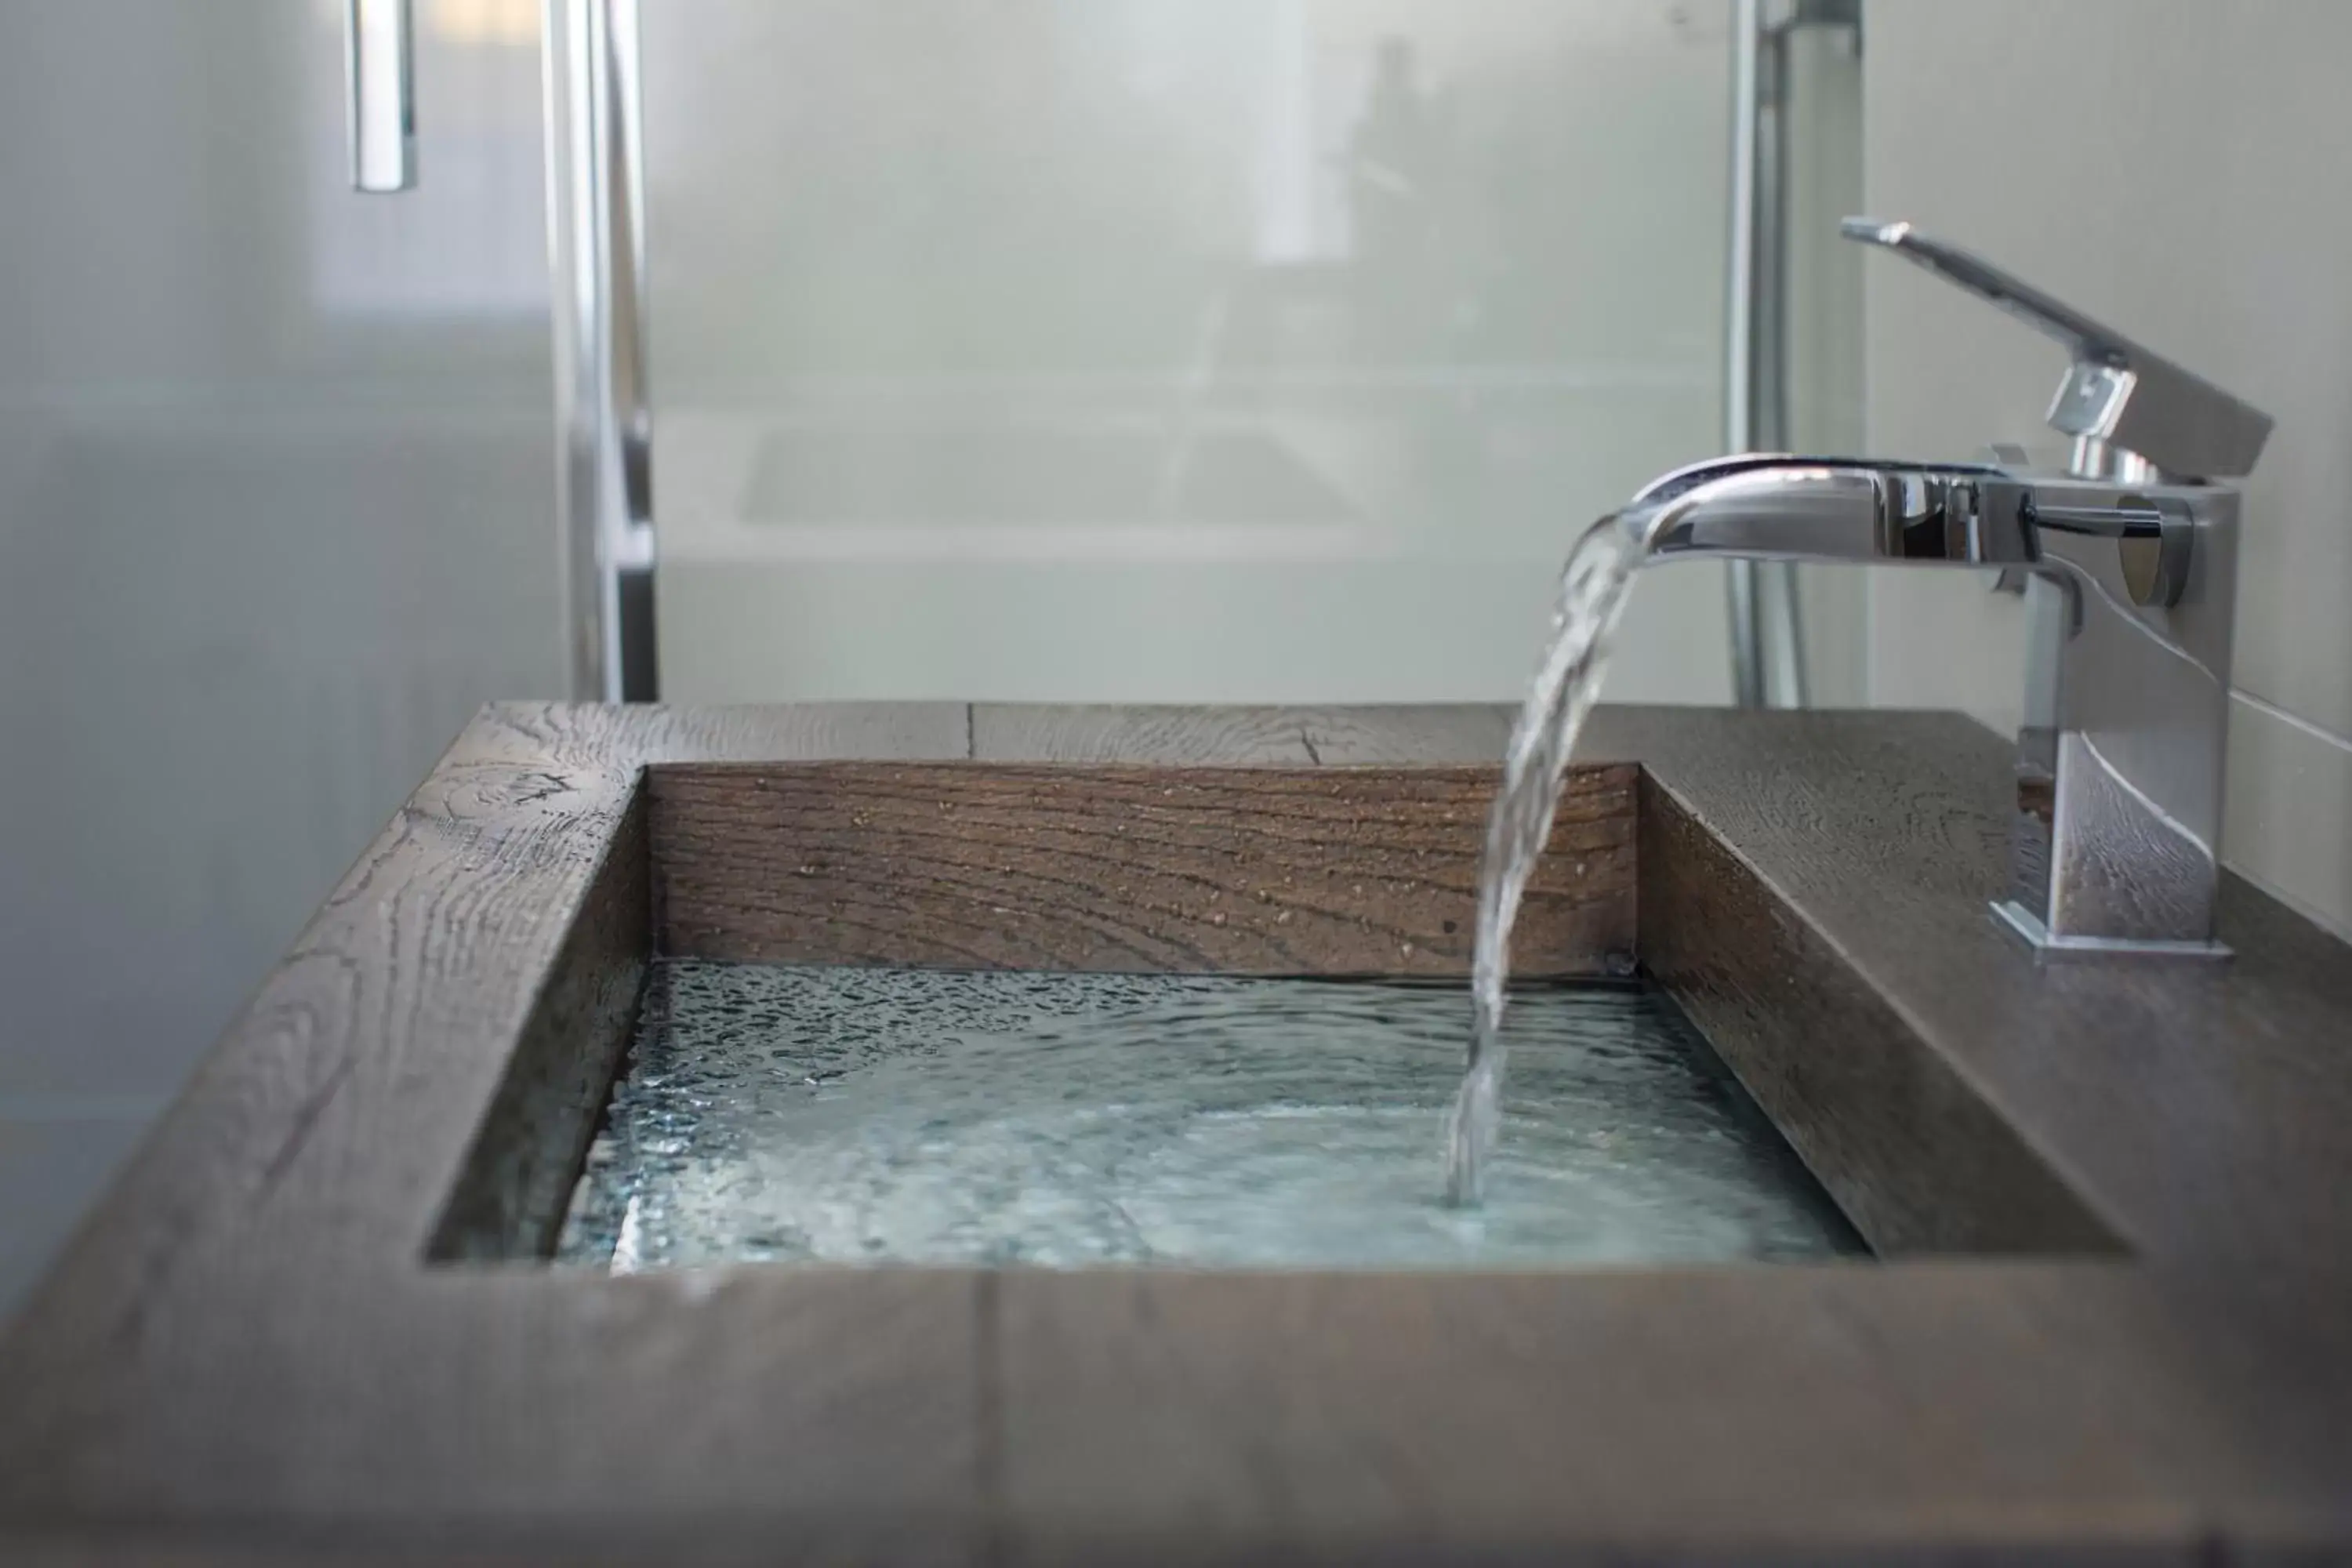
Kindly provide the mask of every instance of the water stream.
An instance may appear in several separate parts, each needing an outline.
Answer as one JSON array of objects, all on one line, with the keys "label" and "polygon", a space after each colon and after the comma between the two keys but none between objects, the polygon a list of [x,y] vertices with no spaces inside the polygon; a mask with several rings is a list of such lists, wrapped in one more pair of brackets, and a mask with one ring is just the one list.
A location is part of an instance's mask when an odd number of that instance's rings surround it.
[{"label": "water stream", "polygon": [[1473,963],[1474,1023],[1464,1079],[1447,1118],[1445,1182],[1448,1201],[1464,1207],[1480,1203],[1500,1123],[1502,1079],[1507,1054],[1500,1032],[1506,1005],[1511,932],[1528,881],[1549,837],[1571,749],[1596,697],[1606,668],[1609,641],[1621,614],[1639,556],[1636,542],[1613,513],[1589,529],[1567,557],[1550,638],[1507,744],[1503,784],[1491,812],[1480,866]]}]

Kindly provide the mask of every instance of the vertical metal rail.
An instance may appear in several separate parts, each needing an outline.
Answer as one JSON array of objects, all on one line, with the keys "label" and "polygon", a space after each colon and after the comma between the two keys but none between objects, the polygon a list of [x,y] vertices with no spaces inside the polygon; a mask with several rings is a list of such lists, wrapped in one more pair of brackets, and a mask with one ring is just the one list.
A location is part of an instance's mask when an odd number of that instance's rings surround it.
[{"label": "vertical metal rail", "polygon": [[654,538],[651,516],[649,415],[645,375],[643,188],[635,0],[542,0],[543,84],[547,121],[549,250],[555,285],[554,357],[559,442],[558,498],[563,522],[569,660],[576,694],[605,701],[651,700],[656,695],[652,613]]},{"label": "vertical metal rail", "polygon": [[[1733,454],[1756,450],[1756,309],[1758,297],[1759,114],[1761,84],[1762,0],[1732,0],[1732,100],[1725,338],[1725,450]],[[1734,699],[1743,708],[1762,708],[1765,695],[1759,571],[1756,563],[1737,559],[1727,563],[1727,604]]]},{"label": "vertical metal rail", "polygon": [[[1755,449],[1789,450],[1797,443],[1792,433],[1789,318],[1793,280],[1790,264],[1790,212],[1794,175],[1790,104],[1792,31],[1804,20],[1803,6],[1766,16],[1759,34],[1754,151],[1756,174],[1753,331],[1750,446]],[[1801,610],[1799,568],[1794,563],[1765,563],[1756,565],[1756,636],[1761,668],[1759,683],[1764,705],[1801,709],[1810,703]]]},{"label": "vertical metal rail", "polygon": [[[1858,0],[1732,0],[1732,123],[1726,324],[1726,451],[1785,450],[1792,444],[1788,330],[1790,290],[1789,212],[1793,178],[1790,128],[1791,35],[1810,26],[1861,28]],[[1732,675],[1735,698],[1742,707],[1806,707],[1809,694],[1797,568],[1789,563],[1727,563]]]},{"label": "vertical metal rail", "polygon": [[611,116],[607,146],[612,163],[604,186],[611,226],[611,331],[614,345],[611,403],[624,543],[617,584],[620,632],[617,647],[622,698],[646,702],[657,699],[654,584],[656,559],[653,510],[650,395],[647,366],[646,213],[643,133],[639,0],[606,0],[608,75],[603,98]]}]

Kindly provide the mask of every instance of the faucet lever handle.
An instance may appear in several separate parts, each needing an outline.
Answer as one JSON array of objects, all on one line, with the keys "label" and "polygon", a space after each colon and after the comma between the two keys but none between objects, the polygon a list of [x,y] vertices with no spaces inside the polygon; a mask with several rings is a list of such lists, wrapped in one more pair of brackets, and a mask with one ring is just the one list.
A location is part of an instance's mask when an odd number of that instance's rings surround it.
[{"label": "faucet lever handle", "polygon": [[1848,216],[1841,226],[1844,237],[1887,247],[2035,327],[2067,346],[2073,360],[2046,416],[2052,427],[2084,443],[2127,450],[2170,477],[2187,479],[2235,478],[2252,471],[2273,423],[2271,418],[2231,395],[1967,250],[1922,235],[1909,222]]}]

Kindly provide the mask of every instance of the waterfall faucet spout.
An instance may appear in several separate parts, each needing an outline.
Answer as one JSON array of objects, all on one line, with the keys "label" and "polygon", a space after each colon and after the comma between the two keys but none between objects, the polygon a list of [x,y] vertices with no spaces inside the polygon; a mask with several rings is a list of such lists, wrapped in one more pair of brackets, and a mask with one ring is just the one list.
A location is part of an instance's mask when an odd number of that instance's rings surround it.
[{"label": "waterfall faucet spout", "polygon": [[1773,560],[1864,563],[1886,561],[2020,566],[2032,560],[2032,530],[2025,515],[2028,487],[1997,469],[1778,457],[1748,457],[1699,465],[1666,476],[1643,490],[1620,518],[1650,560],[1700,553]]},{"label": "waterfall faucet spout", "polygon": [[1998,568],[2024,581],[2029,675],[2019,745],[2012,883],[1995,912],[2045,956],[2117,952],[2210,957],[2227,953],[2213,936],[2241,495],[2215,478],[2244,475],[2258,456],[2271,422],[2247,405],[1960,249],[1925,238],[1906,225],[1848,219],[1846,235],[1889,247],[2061,339],[2074,353],[2048,419],[2074,444],[2065,470],[1762,455],[1730,457],[1673,471],[1649,485],[1617,517],[1645,563],[1698,557]]}]

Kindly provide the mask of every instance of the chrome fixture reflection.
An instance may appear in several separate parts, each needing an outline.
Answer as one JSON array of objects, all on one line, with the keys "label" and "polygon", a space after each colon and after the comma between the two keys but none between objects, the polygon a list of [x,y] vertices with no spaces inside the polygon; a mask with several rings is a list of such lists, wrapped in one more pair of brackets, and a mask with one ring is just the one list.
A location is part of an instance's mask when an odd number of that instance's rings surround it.
[{"label": "chrome fixture reflection", "polygon": [[1847,219],[1847,237],[1888,247],[2062,341],[2072,358],[2047,417],[2075,444],[2066,473],[2037,473],[2023,468],[1744,455],[1696,465],[1655,480],[1620,516],[1654,561],[1696,555],[1770,561],[1880,562],[2012,569],[2023,574],[2031,642],[2024,722],[2020,738],[2013,886],[1996,911],[2044,953],[2119,952],[2206,956],[2223,954],[2213,932],[2241,496],[2226,481],[2251,471],[2273,422],[2233,396],[1965,251],[1924,237],[1907,224]]},{"label": "chrome fixture reflection", "polygon": [[[1791,124],[1797,78],[1791,57],[1799,36],[1815,30],[1843,33],[1858,66],[1862,30],[1860,0],[1734,0],[1731,17],[1733,99],[1725,337],[1725,451],[1741,453],[1780,450],[1791,442],[1790,315],[1791,287],[1789,211],[1798,178]],[[1793,566],[1727,562],[1727,588],[1734,700],[1744,707],[1810,705],[1798,581]]]},{"label": "chrome fixture reflection", "polygon": [[414,78],[414,33],[411,0],[345,0],[347,121],[352,188],[362,194],[384,195],[413,189],[416,182],[415,123]]},{"label": "chrome fixture reflection", "polygon": [[559,425],[563,442],[558,488],[565,521],[575,690],[604,701],[649,701],[658,697],[653,616],[656,556],[651,489],[651,416],[646,369],[646,243],[639,10],[636,0],[556,0],[545,7],[551,257],[559,290],[554,338]]}]

